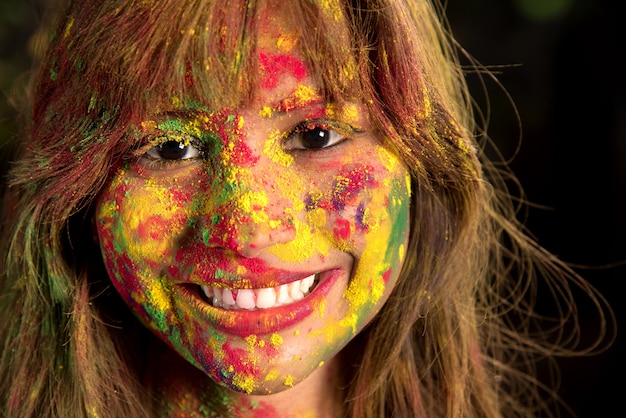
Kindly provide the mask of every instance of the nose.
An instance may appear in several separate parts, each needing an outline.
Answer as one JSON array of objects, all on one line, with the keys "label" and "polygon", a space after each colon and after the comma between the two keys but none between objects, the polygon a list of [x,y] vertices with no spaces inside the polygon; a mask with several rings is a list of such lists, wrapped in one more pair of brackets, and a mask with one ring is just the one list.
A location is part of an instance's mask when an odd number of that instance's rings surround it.
[{"label": "nose", "polygon": [[219,165],[218,176],[212,182],[214,188],[205,197],[205,213],[210,216],[210,245],[222,247],[249,258],[255,257],[269,247],[291,241],[296,235],[294,212],[298,191],[290,189],[293,175],[288,166],[274,155],[280,149],[273,138],[274,125],[255,115],[242,112],[247,120],[246,124],[240,126],[246,135],[229,137],[229,146],[224,149]]},{"label": "nose", "polygon": [[227,249],[247,258],[252,258],[257,256],[269,247],[290,242],[296,238],[296,224],[293,211],[293,206],[290,201],[273,187],[257,187],[253,192],[250,182],[245,186],[239,182],[238,191],[219,203],[208,204],[205,208],[207,216],[206,221],[208,227],[203,234],[203,240],[211,246]]},{"label": "nose", "polygon": [[288,216],[286,219],[277,220],[261,225],[254,225],[247,228],[241,228],[235,239],[236,248],[231,249],[246,258],[254,258],[259,256],[264,250],[275,245],[287,243],[291,241],[295,238],[295,226]]},{"label": "nose", "polygon": [[253,258],[259,256],[264,250],[275,245],[287,243],[293,240],[296,235],[295,225],[290,214],[283,213],[282,217],[256,219],[232,205],[223,207],[219,216],[212,216],[212,221],[208,231],[209,236],[203,238],[211,247],[220,247],[234,252],[246,258]]}]

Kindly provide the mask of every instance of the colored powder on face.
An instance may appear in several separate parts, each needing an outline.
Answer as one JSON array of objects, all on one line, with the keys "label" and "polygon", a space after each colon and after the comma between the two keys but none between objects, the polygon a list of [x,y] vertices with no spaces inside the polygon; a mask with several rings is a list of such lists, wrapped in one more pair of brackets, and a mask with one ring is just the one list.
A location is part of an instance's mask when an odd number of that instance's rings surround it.
[{"label": "colored powder on face", "polygon": [[175,119],[172,119],[165,121],[158,124],[157,128],[163,131],[174,131],[183,132],[188,131],[182,121]]},{"label": "colored powder on face", "polygon": [[401,167],[401,163],[396,155],[384,147],[380,145],[376,146],[376,150],[378,157],[385,168],[388,172],[393,173],[397,171]]},{"label": "colored powder on face", "polygon": [[236,374],[233,378],[233,384],[238,388],[243,390],[247,393],[251,393],[254,389],[256,385],[254,376],[243,375],[241,374]]},{"label": "colored powder on face", "polygon": [[309,74],[307,68],[302,58],[295,55],[281,54],[273,54],[259,53],[259,61],[261,65],[261,87],[265,89],[275,89],[285,74],[292,75],[299,82]]},{"label": "colored powder on face", "polygon": [[259,116],[263,118],[269,118],[272,116],[273,112],[271,107],[269,106],[263,106],[259,112]]},{"label": "colored powder on face", "polygon": [[144,293],[146,299],[134,297],[136,301],[141,300],[141,303],[153,319],[152,324],[155,328],[159,329],[164,332],[170,332],[172,323],[178,323],[172,314],[173,310],[172,305],[168,295],[169,290],[163,281],[146,278],[140,278],[141,281],[145,287]]},{"label": "colored powder on face", "polygon": [[256,192],[248,191],[237,198],[237,207],[250,217],[250,220],[256,224],[266,224],[269,218],[267,213],[264,209],[268,203],[268,199],[267,194],[263,191]]},{"label": "colored powder on face", "polygon": [[293,222],[295,230],[295,239],[287,243],[278,243],[268,249],[268,252],[277,257],[282,261],[293,262],[299,262],[307,259],[317,254],[322,255],[327,255],[331,247],[331,243],[327,240],[319,236],[312,231],[309,225],[295,219]]},{"label": "colored powder on face", "polygon": [[[339,328],[347,328],[351,329],[352,335],[356,334],[359,321],[359,317],[354,313],[352,313],[352,314],[343,318],[338,322]],[[328,334],[329,330],[327,330]]]},{"label": "colored powder on face", "polygon": [[342,211],[345,206],[353,201],[361,190],[368,186],[374,186],[376,183],[372,166],[361,165],[347,170],[342,170],[335,178],[334,185],[330,202],[320,202],[319,206],[324,208]]},{"label": "colored powder on face", "polygon": [[294,376],[288,375],[285,379],[284,385],[289,387],[293,387],[294,384],[293,377]]},{"label": "colored powder on face", "polygon": [[269,157],[271,161],[284,167],[289,167],[293,164],[294,160],[293,156],[290,155],[283,151],[283,147],[281,146],[281,142],[282,136],[280,131],[274,131],[270,133],[268,138],[263,145],[263,153]]},{"label": "colored powder on face", "polygon": [[318,305],[314,307],[315,311],[319,316],[321,318],[323,318],[325,314],[326,310],[326,300],[324,299],[325,300],[321,300]]},{"label": "colored powder on face", "polygon": [[347,240],[350,236],[351,232],[350,223],[348,220],[339,218],[335,222],[335,226],[333,230],[335,237],[340,240]]},{"label": "colored powder on face", "polygon": [[283,342],[283,338],[278,334],[275,333],[270,336],[270,341],[273,346],[276,347],[282,344]]},{"label": "colored powder on face", "polygon": [[297,109],[300,109],[314,106],[314,105],[322,102],[322,98],[316,90],[307,85],[299,84],[293,94],[280,102],[276,108],[271,109],[274,111],[278,111],[282,113],[287,113]]},{"label": "colored powder on face", "polygon": [[227,343],[222,345],[222,349],[224,354],[224,364],[228,365],[226,370],[228,374],[232,375],[232,384],[238,389],[250,393],[254,390],[256,377],[259,372],[255,365],[249,361],[241,361],[249,357],[242,349],[233,348]]},{"label": "colored powder on face", "polygon": [[358,127],[359,116],[361,112],[358,107],[354,104],[347,104],[338,109],[336,104],[328,104],[325,109],[326,116],[330,118],[337,118],[345,123],[353,126]]},{"label": "colored powder on face", "polygon": [[307,220],[312,226],[317,228],[321,228],[325,226],[327,221],[326,213],[323,209],[319,208],[315,208],[307,212]]},{"label": "colored powder on face", "polygon": [[266,374],[265,381],[272,381],[278,378],[279,377],[279,373],[277,369],[272,369]]}]

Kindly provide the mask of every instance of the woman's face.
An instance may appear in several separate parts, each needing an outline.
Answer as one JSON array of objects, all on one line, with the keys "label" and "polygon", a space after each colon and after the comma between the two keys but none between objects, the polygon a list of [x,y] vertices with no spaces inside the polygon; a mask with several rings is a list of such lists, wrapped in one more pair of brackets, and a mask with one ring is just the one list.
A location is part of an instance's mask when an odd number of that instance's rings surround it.
[{"label": "woman's face", "polygon": [[144,324],[192,364],[206,372],[215,382],[236,391],[257,394],[278,392],[296,384],[334,356],[370,321],[387,299],[398,278],[408,237],[409,174],[395,154],[382,147],[371,131],[367,113],[361,103],[338,104],[326,102],[300,51],[288,21],[266,13],[261,19],[259,45],[260,79],[254,100],[244,108],[218,110],[175,106],[140,124],[145,143],[136,158],[117,171],[99,199],[96,217],[101,247],[109,275],[118,292]]}]

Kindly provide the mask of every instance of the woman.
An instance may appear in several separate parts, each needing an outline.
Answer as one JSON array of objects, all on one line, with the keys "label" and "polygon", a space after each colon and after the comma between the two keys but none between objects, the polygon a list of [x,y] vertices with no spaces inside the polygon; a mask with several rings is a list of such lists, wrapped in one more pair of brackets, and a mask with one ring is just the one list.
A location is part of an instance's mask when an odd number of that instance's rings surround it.
[{"label": "woman", "polygon": [[[58,9],[58,23],[33,85],[30,121],[10,178],[3,240],[7,257],[2,266],[2,315],[15,319],[2,324],[1,388],[3,409],[8,416],[331,416],[464,417],[535,416],[540,400],[529,357],[567,349],[531,336],[533,313],[527,297],[533,282],[532,263],[542,266],[547,284],[566,278],[585,284],[522,234],[509,200],[493,188],[499,177],[477,147],[469,97],[449,39],[436,9],[427,1],[159,1],[88,1],[70,1]],[[569,303],[567,283],[560,283]]]}]

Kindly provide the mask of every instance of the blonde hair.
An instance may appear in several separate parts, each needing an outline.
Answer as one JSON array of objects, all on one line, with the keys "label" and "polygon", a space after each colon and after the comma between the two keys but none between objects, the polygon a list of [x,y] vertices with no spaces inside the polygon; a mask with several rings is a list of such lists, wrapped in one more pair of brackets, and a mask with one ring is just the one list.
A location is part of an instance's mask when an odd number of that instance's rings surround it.
[{"label": "blonde hair", "polygon": [[[564,345],[569,335],[553,341],[541,334],[532,300],[538,276],[555,294],[560,292],[563,313],[555,321],[559,326],[575,312],[569,285],[581,286],[604,313],[603,299],[580,278],[530,239],[516,219],[516,210],[504,187],[502,173],[485,158],[479,146],[480,130],[474,123],[471,101],[453,42],[440,10],[427,1],[362,0],[343,1],[290,1],[291,18],[300,23],[299,42],[329,101],[362,100],[382,141],[403,158],[412,176],[411,232],[406,261],[397,286],[376,319],[345,348],[344,416],[362,417],[493,417],[534,416],[545,404],[533,371],[533,359],[554,354],[573,354],[572,348]],[[173,96],[202,101],[212,108],[245,104],[255,81],[255,15],[262,0],[110,1],[70,1],[58,10],[59,21],[35,79],[27,136],[11,174],[5,209],[15,215],[5,216],[1,239],[7,257],[2,263],[0,316],[11,319],[0,324],[3,348],[0,358],[0,403],[8,417],[149,416],[154,413],[151,389],[141,384],[142,365],[137,356],[144,331],[109,287],[97,245],[92,238],[93,201],[108,178],[137,145],[130,129],[160,100]]]}]

